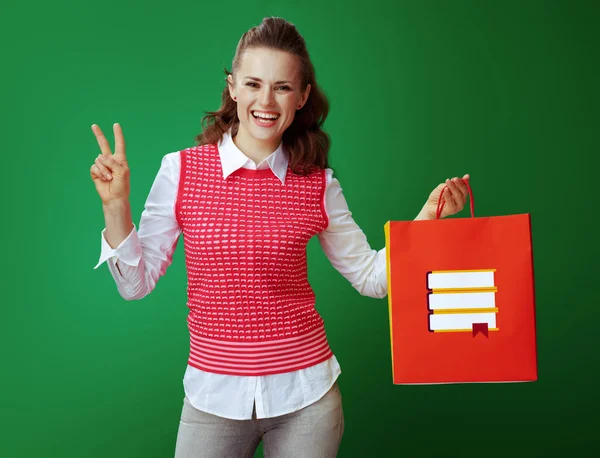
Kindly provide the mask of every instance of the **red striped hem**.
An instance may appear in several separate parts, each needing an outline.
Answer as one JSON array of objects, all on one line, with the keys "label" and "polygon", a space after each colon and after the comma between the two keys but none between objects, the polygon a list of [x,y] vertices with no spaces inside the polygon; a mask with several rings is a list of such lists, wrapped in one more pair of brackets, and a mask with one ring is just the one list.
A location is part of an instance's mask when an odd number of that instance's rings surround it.
[{"label": "red striped hem", "polygon": [[262,367],[258,368],[249,368],[247,369],[233,368],[219,364],[213,364],[209,362],[190,358],[188,361],[189,365],[203,371],[208,372],[226,375],[247,376],[260,376],[271,375],[290,372],[307,368],[326,361],[334,355],[330,350],[321,356],[289,364],[279,364],[275,366],[267,368]]},{"label": "red striped hem", "polygon": [[190,351],[188,363],[192,366],[205,371],[223,374],[253,376],[265,375],[288,372],[306,368],[324,361],[333,356],[327,340],[323,325],[305,335],[290,338],[260,342],[243,342],[223,341],[196,336],[190,331]]},{"label": "red striped hem", "polygon": [[193,333],[193,328],[190,328],[190,340],[200,347],[206,346],[230,352],[242,352],[259,351],[261,352],[282,350],[285,348],[294,348],[301,344],[313,342],[326,334],[322,325],[307,333],[299,336],[274,340],[258,341],[246,341],[220,340],[198,336]]},{"label": "red striped hem", "polygon": [[301,351],[291,351],[284,354],[277,354],[276,356],[255,354],[257,356],[246,356],[242,359],[228,356],[228,353],[217,352],[199,351],[194,347],[191,348],[190,354],[191,356],[202,357],[215,361],[230,362],[243,365],[251,365],[274,362],[285,360],[289,360],[293,357],[300,357],[306,355],[312,355],[325,349],[329,348],[327,340],[325,339],[316,347],[305,348]]}]

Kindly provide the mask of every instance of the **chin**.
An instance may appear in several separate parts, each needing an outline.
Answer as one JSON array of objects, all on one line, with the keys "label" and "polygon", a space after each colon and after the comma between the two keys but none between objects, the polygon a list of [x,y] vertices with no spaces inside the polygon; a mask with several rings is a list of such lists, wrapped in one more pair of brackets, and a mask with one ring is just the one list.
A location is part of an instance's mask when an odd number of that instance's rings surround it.
[{"label": "chin", "polygon": [[258,140],[266,142],[275,141],[281,138],[283,134],[279,129],[266,129],[255,126],[252,126],[248,131],[252,137]]}]

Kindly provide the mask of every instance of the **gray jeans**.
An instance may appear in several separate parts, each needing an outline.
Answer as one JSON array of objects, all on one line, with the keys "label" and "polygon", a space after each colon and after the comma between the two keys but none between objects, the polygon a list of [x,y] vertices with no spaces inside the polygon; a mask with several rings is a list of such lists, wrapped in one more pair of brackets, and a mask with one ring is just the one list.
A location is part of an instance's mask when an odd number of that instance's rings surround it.
[{"label": "gray jeans", "polygon": [[336,457],[344,429],[344,421],[341,396],[336,382],[332,387],[320,400],[298,411],[277,417],[257,419],[254,412],[251,420],[232,420],[205,413],[194,408],[185,397],[176,443],[175,458],[223,458],[252,457],[262,438],[264,458],[300,457],[305,458],[332,458]]}]

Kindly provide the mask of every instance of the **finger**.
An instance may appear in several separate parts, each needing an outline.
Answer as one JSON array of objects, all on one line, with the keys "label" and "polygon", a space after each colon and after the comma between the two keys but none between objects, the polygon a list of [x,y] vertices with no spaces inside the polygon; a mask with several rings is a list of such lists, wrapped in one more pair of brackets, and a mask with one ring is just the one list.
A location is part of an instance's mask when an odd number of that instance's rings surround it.
[{"label": "finger", "polygon": [[117,175],[124,176],[126,169],[126,163],[120,163],[116,160],[115,160],[114,156],[101,156],[103,155],[97,157],[101,164],[110,171],[113,175]]},{"label": "finger", "polygon": [[104,155],[112,155],[111,149],[109,144],[101,129],[97,125],[93,124],[92,129],[94,133],[101,150]]},{"label": "finger", "polygon": [[107,181],[106,180],[102,174],[102,173],[96,164],[95,163],[91,166],[90,171],[90,173],[92,180],[99,179],[103,181]]},{"label": "finger", "polygon": [[459,178],[455,178],[452,180],[455,185],[459,191],[460,193],[463,204],[466,203],[467,198],[468,194],[468,189],[466,184],[464,180]]},{"label": "finger", "polygon": [[115,123],[113,127],[115,140],[115,155],[117,160],[120,161],[125,160],[126,156],[126,149],[123,132],[121,127],[119,123]]},{"label": "finger", "polygon": [[95,164],[99,170],[102,176],[108,180],[110,180],[112,177],[110,169],[105,165],[105,161],[112,156],[107,156],[99,155],[95,160]]},{"label": "finger", "polygon": [[464,206],[466,199],[466,195],[462,193],[458,186],[456,181],[457,179],[458,178],[454,178],[450,180],[448,185],[450,189],[456,205],[460,210]]},{"label": "finger", "polygon": [[458,206],[459,199],[456,197],[460,195],[460,192],[454,183],[448,178],[445,183],[447,187],[446,193],[445,191],[444,196],[448,204],[455,206]]}]

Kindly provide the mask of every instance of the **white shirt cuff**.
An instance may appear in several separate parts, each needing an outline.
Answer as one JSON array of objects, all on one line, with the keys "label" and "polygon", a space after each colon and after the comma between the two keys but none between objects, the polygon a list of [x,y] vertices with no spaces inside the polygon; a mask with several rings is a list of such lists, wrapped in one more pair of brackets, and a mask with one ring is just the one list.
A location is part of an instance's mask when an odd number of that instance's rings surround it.
[{"label": "white shirt cuff", "polygon": [[94,269],[96,269],[106,261],[113,257],[125,264],[135,267],[138,265],[142,255],[142,248],[138,236],[135,223],[131,231],[125,240],[124,239],[117,248],[113,248],[109,245],[104,236],[106,228],[102,230],[101,237],[101,254],[98,262]]}]

